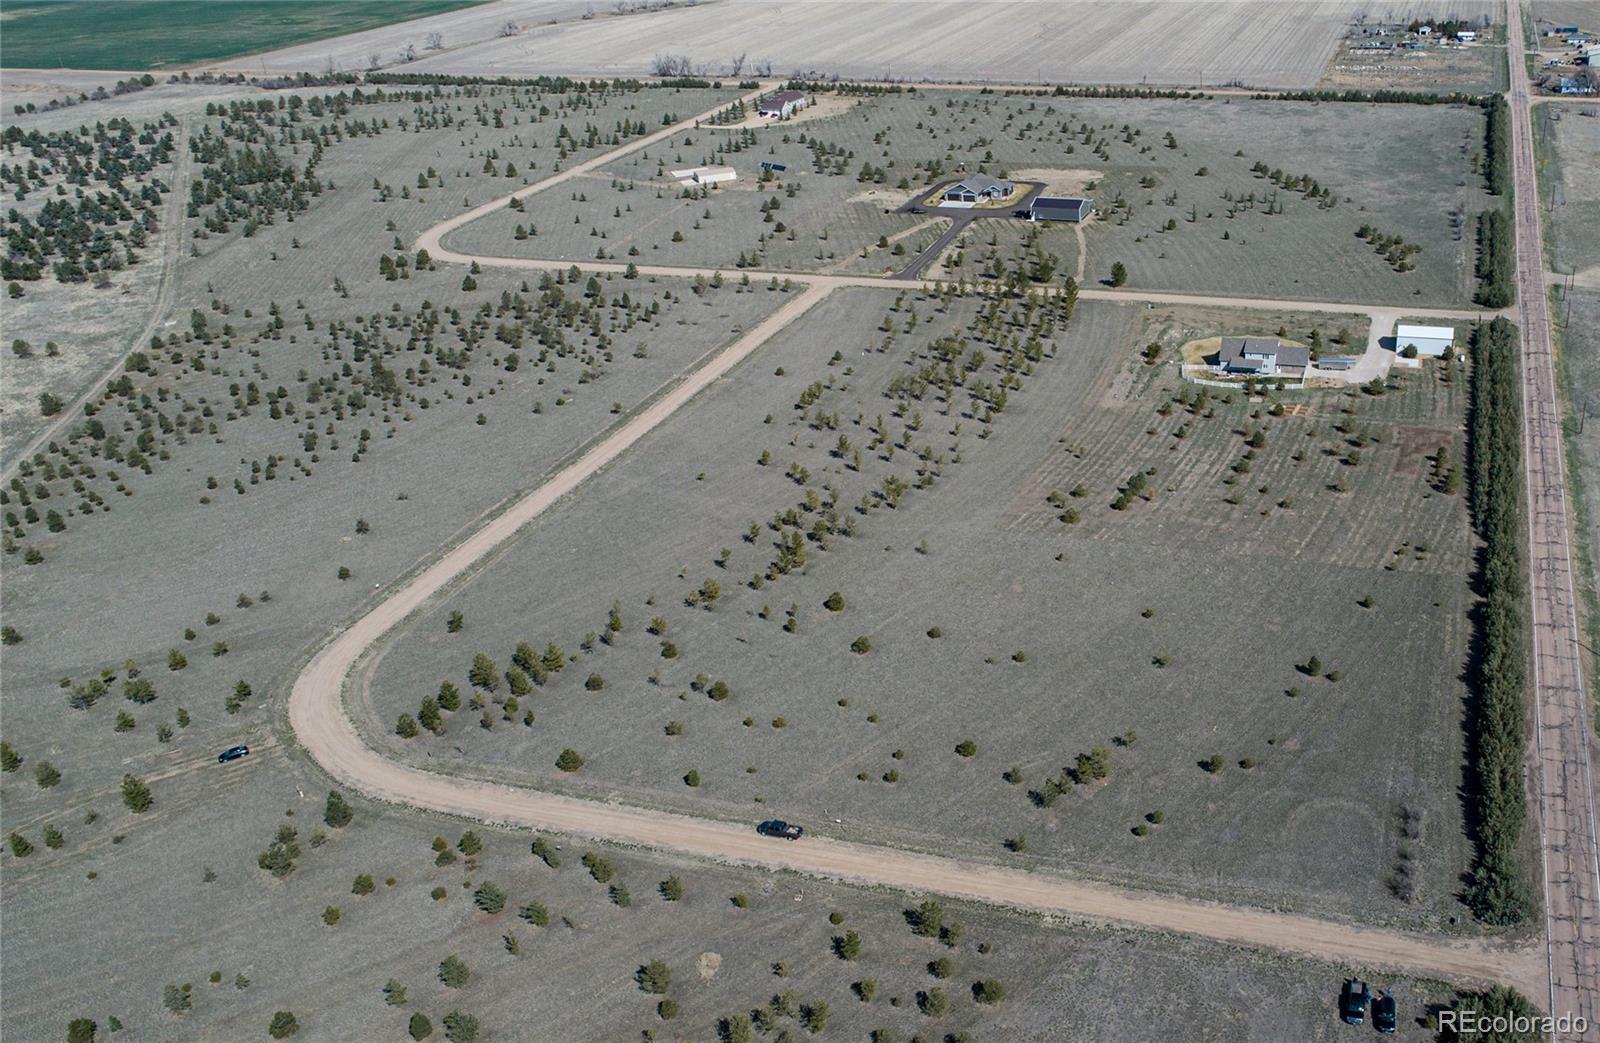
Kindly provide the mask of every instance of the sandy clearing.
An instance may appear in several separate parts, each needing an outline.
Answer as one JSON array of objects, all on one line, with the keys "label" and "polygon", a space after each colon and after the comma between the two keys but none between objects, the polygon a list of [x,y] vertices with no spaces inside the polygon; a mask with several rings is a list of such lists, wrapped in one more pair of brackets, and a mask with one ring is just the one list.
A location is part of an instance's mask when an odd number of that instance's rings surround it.
[{"label": "sandy clearing", "polygon": [[1086,169],[1054,168],[1031,168],[1008,171],[1007,176],[1014,180],[1043,182],[1045,194],[1083,196],[1087,194],[1086,186],[1104,178],[1106,172]]}]

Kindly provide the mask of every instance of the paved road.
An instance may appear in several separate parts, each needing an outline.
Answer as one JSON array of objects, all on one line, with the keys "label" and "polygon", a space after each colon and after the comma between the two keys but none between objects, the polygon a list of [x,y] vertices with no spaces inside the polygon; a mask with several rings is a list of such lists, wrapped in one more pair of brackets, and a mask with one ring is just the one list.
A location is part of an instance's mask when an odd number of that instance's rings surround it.
[{"label": "paved road", "polygon": [[898,208],[897,212],[911,214],[930,214],[950,219],[951,225],[934,243],[898,272],[889,277],[895,280],[913,281],[974,221],[981,218],[997,218],[1015,220],[1015,210],[1028,208],[1046,186],[1043,182],[1017,182],[1030,186],[1024,196],[1002,208],[957,207],[925,204],[920,201],[942,192],[950,185],[958,183],[960,179],[956,178],[941,183],[933,190],[921,193]]},{"label": "paved road", "polygon": [[[1553,358],[1543,264],[1540,198],[1537,190],[1530,89],[1520,47],[1509,47],[1510,107],[1516,200],[1515,221],[1522,346],[1522,372],[1528,509],[1529,573],[1534,677],[1535,736],[1531,772],[1540,828],[1542,881],[1547,941],[1548,1004],[1551,1012],[1581,1014],[1588,1021],[1588,1032],[1557,1035],[1559,1041],[1600,1041],[1600,845],[1597,841],[1594,777],[1591,767],[1592,721],[1586,700],[1570,542],[1561,412]],[[1526,19],[1527,0],[1521,0],[1511,9]]]},{"label": "paved road", "polygon": [[[776,868],[916,893],[936,893],[1084,919],[1182,933],[1374,968],[1388,968],[1463,982],[1503,981],[1537,992],[1544,980],[1543,954],[1535,948],[1485,940],[1419,936],[1249,908],[1139,892],[948,858],[813,836],[792,844],[759,837],[747,826],[601,803],[423,771],[387,759],[364,743],[345,709],[344,688],[359,659],[398,625],[533,520],[574,490],[774,335],[840,287],[886,285],[873,277],[749,271],[752,279],[788,281],[804,288],[765,320],[720,351],[594,447],[434,561],[318,650],[293,683],[288,706],[289,724],[300,745],[339,783],[379,800],[507,824],[638,844],[722,861]],[[499,200],[470,210],[426,231],[416,244],[441,261],[538,270],[579,265],[587,271],[623,271],[627,265],[562,259],[530,259],[466,255],[446,246],[448,233],[504,204]],[[1122,290],[1082,290],[1080,298],[1136,302],[1284,308],[1320,312],[1372,312],[1371,306],[1322,302],[1288,302]],[[520,196],[543,190],[683,128],[680,124],[516,192]],[[639,275],[712,276],[716,269],[640,265]],[[1408,313],[1449,318],[1475,318],[1476,311],[1408,309]]]},{"label": "paved road", "polygon": [[187,142],[187,125],[180,120],[174,134],[175,158],[165,213],[160,227],[162,258],[162,265],[157,294],[146,322],[106,371],[87,385],[84,391],[58,413],[56,417],[15,454],[0,472],[0,481],[10,481],[21,462],[32,457],[83,416],[84,405],[101,395],[106,383],[120,371],[128,355],[145,347],[169,312],[175,283],[178,260],[183,254],[183,229],[188,195],[187,184],[191,163]]}]

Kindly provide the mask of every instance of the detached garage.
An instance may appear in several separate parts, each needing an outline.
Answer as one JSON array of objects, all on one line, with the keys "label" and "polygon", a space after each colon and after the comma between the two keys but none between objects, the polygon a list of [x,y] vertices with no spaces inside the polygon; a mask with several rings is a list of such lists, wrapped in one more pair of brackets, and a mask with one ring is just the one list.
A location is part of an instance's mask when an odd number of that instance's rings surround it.
[{"label": "detached garage", "polygon": [[1395,343],[1396,354],[1404,353],[1407,348],[1414,348],[1418,356],[1441,357],[1450,350],[1454,341],[1455,332],[1452,327],[1427,326],[1400,324],[1396,328]]},{"label": "detached garage", "polygon": [[1035,198],[1030,206],[1027,217],[1031,221],[1063,221],[1078,223],[1084,221],[1092,210],[1092,201],[1086,198],[1041,196]]}]

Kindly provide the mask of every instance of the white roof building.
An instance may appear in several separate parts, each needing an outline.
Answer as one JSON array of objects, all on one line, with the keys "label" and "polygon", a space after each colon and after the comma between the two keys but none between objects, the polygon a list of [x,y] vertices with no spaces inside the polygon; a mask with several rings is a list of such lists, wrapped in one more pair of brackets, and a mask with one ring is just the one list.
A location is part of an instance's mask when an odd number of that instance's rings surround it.
[{"label": "white roof building", "polygon": [[1395,350],[1397,354],[1409,347],[1415,348],[1417,355],[1441,357],[1451,348],[1455,338],[1455,330],[1451,327],[1398,324],[1395,337]]},{"label": "white roof building", "polygon": [[672,176],[684,184],[714,184],[737,180],[738,174],[732,166],[702,166],[671,171]]}]

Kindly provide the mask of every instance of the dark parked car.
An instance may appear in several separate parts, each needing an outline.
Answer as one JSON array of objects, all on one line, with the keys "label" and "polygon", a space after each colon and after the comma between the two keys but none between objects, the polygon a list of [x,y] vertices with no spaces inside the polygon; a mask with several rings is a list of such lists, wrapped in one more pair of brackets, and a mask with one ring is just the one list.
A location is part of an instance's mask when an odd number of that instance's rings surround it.
[{"label": "dark parked car", "polygon": [[798,839],[802,836],[804,831],[801,826],[789,823],[782,820],[769,820],[759,824],[756,831],[764,836],[781,838],[793,841]]},{"label": "dark parked car", "polygon": [[1358,1025],[1364,1023],[1367,1010],[1372,998],[1368,984],[1358,979],[1350,979],[1345,982],[1340,1003],[1340,1012],[1342,1020],[1349,1024]]},{"label": "dark parked car", "polygon": [[219,763],[226,763],[243,758],[249,754],[249,749],[247,745],[240,744],[229,748],[218,755],[217,759]]},{"label": "dark parked car", "polygon": [[1397,1003],[1392,994],[1386,992],[1381,994],[1374,1000],[1372,1008],[1373,1025],[1381,1034],[1395,1034],[1397,1027]]}]

